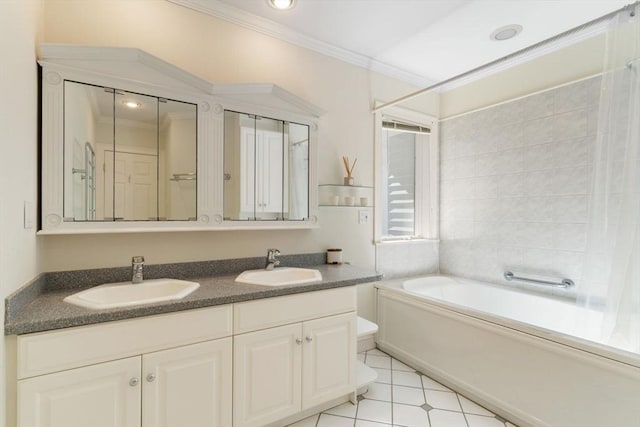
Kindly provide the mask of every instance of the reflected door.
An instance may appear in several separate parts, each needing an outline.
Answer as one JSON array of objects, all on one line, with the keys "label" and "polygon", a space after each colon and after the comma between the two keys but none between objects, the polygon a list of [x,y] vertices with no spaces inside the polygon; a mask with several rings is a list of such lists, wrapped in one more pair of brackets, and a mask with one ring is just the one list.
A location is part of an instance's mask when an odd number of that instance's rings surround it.
[{"label": "reflected door", "polygon": [[[146,154],[122,152],[115,153],[107,151],[105,158],[105,206],[113,206],[114,220],[157,220],[158,215],[157,202],[157,156]],[[108,185],[113,182],[113,186]]]}]

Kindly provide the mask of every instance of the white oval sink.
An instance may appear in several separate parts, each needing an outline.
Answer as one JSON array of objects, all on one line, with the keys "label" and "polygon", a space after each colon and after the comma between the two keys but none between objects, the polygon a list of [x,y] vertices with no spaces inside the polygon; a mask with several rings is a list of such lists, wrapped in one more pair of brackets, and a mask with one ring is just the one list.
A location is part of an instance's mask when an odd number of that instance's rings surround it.
[{"label": "white oval sink", "polygon": [[93,309],[103,309],[129,306],[181,299],[195,291],[200,285],[200,283],[174,279],[152,279],[136,284],[129,282],[110,283],[91,288],[66,297],[63,301],[76,305]]},{"label": "white oval sink", "polygon": [[235,280],[236,282],[259,285],[270,286],[277,286],[299,284],[308,283],[322,280],[322,276],[319,270],[303,268],[284,267],[271,270],[262,269],[256,270],[248,270],[241,273]]}]

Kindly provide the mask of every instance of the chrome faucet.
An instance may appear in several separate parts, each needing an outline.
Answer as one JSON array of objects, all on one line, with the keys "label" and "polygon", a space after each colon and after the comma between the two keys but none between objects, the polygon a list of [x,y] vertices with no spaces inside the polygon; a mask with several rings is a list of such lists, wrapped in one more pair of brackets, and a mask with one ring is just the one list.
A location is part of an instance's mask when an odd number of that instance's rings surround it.
[{"label": "chrome faucet", "polygon": [[134,284],[143,283],[143,274],[144,256],[133,256],[132,259],[132,278],[131,283]]},{"label": "chrome faucet", "polygon": [[273,249],[268,249],[265,269],[269,271],[273,270],[274,268],[280,264],[280,259],[279,261],[276,257],[281,254],[280,253],[279,249],[275,249],[271,248]]}]

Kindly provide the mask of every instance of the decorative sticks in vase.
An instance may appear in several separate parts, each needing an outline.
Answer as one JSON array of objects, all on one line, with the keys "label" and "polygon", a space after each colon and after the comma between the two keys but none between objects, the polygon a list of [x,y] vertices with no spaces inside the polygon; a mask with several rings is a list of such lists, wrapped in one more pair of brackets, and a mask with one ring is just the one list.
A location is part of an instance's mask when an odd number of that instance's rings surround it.
[{"label": "decorative sticks in vase", "polygon": [[354,183],[354,179],[352,174],[354,169],[357,162],[357,158],[354,160],[352,164],[350,163],[349,158],[348,156],[343,156],[342,158],[345,169],[347,175],[344,179],[344,185],[353,185]]}]

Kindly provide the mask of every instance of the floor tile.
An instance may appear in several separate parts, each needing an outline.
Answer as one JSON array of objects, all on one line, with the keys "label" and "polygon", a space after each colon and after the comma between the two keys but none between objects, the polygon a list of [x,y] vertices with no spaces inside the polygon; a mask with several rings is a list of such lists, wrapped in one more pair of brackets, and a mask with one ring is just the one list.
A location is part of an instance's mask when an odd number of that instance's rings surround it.
[{"label": "floor tile", "polygon": [[355,418],[357,409],[357,405],[354,405],[349,402],[347,402],[332,408],[323,412],[325,413],[333,415]]},{"label": "floor tile", "polygon": [[377,372],[378,376],[375,382],[382,383],[391,384],[391,372],[393,372],[389,369],[375,368],[371,368],[373,369]]},{"label": "floor tile", "polygon": [[374,422],[365,420],[356,419],[355,426],[356,427],[391,427],[391,424],[387,424]]},{"label": "floor tile", "polygon": [[414,369],[407,365],[397,360],[392,358],[392,369],[395,370],[406,371],[411,372],[415,372],[415,369]]},{"label": "floor tile", "polygon": [[434,408],[439,409],[444,409],[454,411],[463,411],[460,405],[457,397],[455,393],[451,392],[447,392],[431,390],[424,390],[427,403]]},{"label": "floor tile", "polygon": [[431,423],[431,427],[467,427],[467,424],[465,420],[464,415],[460,412],[455,412],[443,410],[435,409],[429,412],[429,416]]},{"label": "floor tile", "polygon": [[434,380],[415,371],[407,365],[376,349],[358,354],[358,358],[374,369],[378,374],[376,382],[370,385],[366,394],[358,396],[359,404],[345,403],[291,425],[290,427],[339,427],[347,426],[358,427],[518,427],[513,424],[505,421],[488,410]]},{"label": "floor tile", "polygon": [[371,355],[368,354],[365,360],[365,364],[373,368],[378,368],[391,369],[391,358],[387,356],[383,356]]},{"label": "floor tile", "polygon": [[354,427],[355,419],[351,418],[336,416],[322,413],[324,414],[321,414],[316,427]]},{"label": "floor tile", "polygon": [[367,354],[374,355],[389,357],[391,357],[391,356],[387,354],[376,348],[377,349],[372,349],[367,351]]},{"label": "floor tile", "polygon": [[421,407],[393,403],[393,421],[394,425],[416,427],[429,427],[430,425],[428,415]]},{"label": "floor tile", "polygon": [[367,399],[359,401],[357,415],[357,419],[369,420],[388,424],[391,423],[391,403]]},{"label": "floor tile", "polygon": [[428,389],[444,391],[453,391],[436,381],[426,376],[422,375],[423,388]]},{"label": "floor tile", "polygon": [[363,395],[367,399],[380,400],[390,402],[391,400],[391,385],[387,384],[379,383],[373,383],[368,386],[368,391]]},{"label": "floor tile", "polygon": [[317,419],[318,421],[319,415],[317,414],[299,421],[293,424],[291,424],[287,427],[316,427]]},{"label": "floor tile", "polygon": [[463,412],[478,415],[493,416],[494,414],[481,406],[462,396],[458,394],[458,395]]},{"label": "floor tile", "polygon": [[413,372],[397,371],[392,371],[392,384],[397,385],[401,385],[405,386],[422,388],[421,376]]},{"label": "floor tile", "polygon": [[399,386],[393,385],[393,403],[399,403],[418,406],[423,405],[425,402],[424,393],[422,389],[415,388],[411,387]]},{"label": "floor tile", "polygon": [[466,416],[467,422],[469,427],[504,427],[505,424],[494,417],[490,417],[478,415],[468,414]]}]

